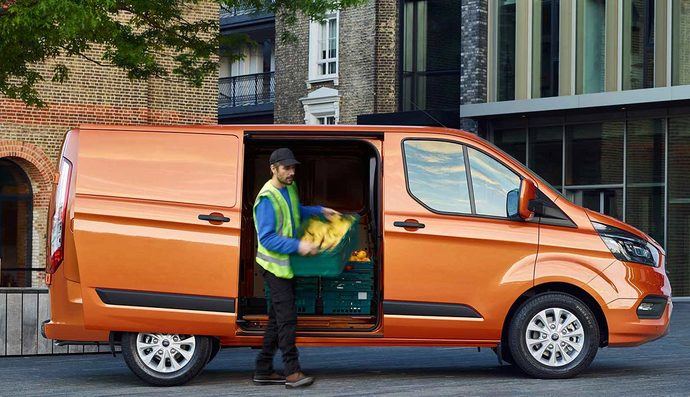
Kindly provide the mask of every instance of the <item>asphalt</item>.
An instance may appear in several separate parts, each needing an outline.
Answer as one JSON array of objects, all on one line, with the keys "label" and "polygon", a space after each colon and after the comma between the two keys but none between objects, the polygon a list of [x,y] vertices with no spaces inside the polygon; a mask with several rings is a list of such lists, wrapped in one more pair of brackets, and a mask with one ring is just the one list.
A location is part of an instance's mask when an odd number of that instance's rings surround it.
[{"label": "asphalt", "polygon": [[[120,356],[97,354],[74,356],[12,357],[0,358],[0,396],[67,395],[73,396],[118,395],[213,396],[239,395],[248,396],[297,395],[334,396],[386,395],[405,396],[433,395],[438,396],[509,395],[513,396],[554,395],[655,396],[659,395],[690,396],[690,303],[675,303],[670,333],[661,339],[636,348],[601,348],[590,369],[575,379],[563,380],[540,380],[528,378],[511,366],[499,366],[494,353],[487,349],[446,348],[301,348],[300,352],[303,369],[318,379],[312,387],[302,390],[287,390],[279,386],[254,386],[250,380],[256,351],[246,348],[222,350],[201,375],[187,385],[173,388],[157,388],[146,385],[131,373]],[[278,358],[275,366],[281,367]]]}]

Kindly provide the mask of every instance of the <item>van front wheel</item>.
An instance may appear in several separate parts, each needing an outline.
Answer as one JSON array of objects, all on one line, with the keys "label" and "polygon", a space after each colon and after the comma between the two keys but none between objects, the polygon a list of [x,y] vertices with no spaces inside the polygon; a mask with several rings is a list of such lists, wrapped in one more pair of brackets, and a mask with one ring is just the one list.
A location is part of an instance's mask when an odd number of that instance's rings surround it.
[{"label": "van front wheel", "polygon": [[578,375],[590,365],[596,355],[600,338],[597,320],[587,305],[578,299],[568,294],[552,292],[537,295],[522,304],[511,320],[508,339],[510,351],[516,365],[529,375],[538,378],[568,378]]},{"label": "van front wheel", "polygon": [[122,354],[127,365],[139,378],[152,385],[159,386],[174,386],[184,384],[199,374],[208,361],[212,350],[212,342],[209,337],[191,335],[148,333],[125,333],[122,337]]}]

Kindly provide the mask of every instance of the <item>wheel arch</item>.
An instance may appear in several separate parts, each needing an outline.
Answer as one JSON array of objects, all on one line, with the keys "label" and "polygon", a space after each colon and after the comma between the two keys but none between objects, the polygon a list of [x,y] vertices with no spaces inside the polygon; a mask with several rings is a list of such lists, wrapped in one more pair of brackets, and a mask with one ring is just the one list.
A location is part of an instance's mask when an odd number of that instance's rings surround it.
[{"label": "wheel arch", "polygon": [[575,285],[562,282],[551,282],[537,285],[536,285],[523,293],[518,297],[510,308],[504,320],[501,335],[501,343],[505,344],[507,340],[509,326],[512,319],[518,308],[526,301],[532,297],[542,293],[551,292],[559,292],[571,295],[583,301],[592,311],[597,321],[600,331],[600,337],[599,346],[603,347],[608,345],[608,325],[606,317],[599,303],[590,293]]}]

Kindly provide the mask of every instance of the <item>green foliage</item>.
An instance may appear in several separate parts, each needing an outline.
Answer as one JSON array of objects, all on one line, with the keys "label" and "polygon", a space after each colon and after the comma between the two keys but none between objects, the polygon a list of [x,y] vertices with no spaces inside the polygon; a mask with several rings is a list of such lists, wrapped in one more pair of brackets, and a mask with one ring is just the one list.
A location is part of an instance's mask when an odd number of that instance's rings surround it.
[{"label": "green foliage", "polygon": [[[125,71],[130,79],[136,79],[181,77],[193,86],[200,86],[204,78],[218,69],[215,55],[227,57],[232,61],[242,58],[242,49],[249,45],[255,45],[246,34],[221,35],[218,18],[208,19],[198,18],[189,10],[200,4],[200,0],[0,0],[0,93],[10,98],[20,99],[28,105],[44,106],[35,86],[44,79],[34,66],[61,56],[78,57],[104,67],[114,67]],[[367,0],[207,0],[219,7],[255,8],[258,12],[271,12],[289,28],[281,36],[282,40],[294,39],[289,30],[300,14],[320,21],[329,10],[342,9],[362,4]],[[53,67],[51,81],[61,83],[69,79],[69,67],[62,62]],[[167,57],[174,62],[172,68],[166,68],[162,61]]]}]

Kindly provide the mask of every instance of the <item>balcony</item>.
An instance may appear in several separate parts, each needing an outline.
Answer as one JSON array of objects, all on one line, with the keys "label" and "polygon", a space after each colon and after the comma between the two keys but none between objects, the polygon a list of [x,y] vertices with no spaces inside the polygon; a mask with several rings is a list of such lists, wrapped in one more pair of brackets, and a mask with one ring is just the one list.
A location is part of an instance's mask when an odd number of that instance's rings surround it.
[{"label": "balcony", "polygon": [[275,94],[275,83],[274,72],[253,74],[221,78],[219,80],[219,91],[218,106],[219,118],[238,116],[257,115],[273,113]]},{"label": "balcony", "polygon": [[231,7],[221,6],[220,13],[220,27],[222,32],[223,30],[240,28],[251,29],[258,26],[265,25],[273,25],[275,19],[274,14],[262,11],[258,11],[253,8]]}]

